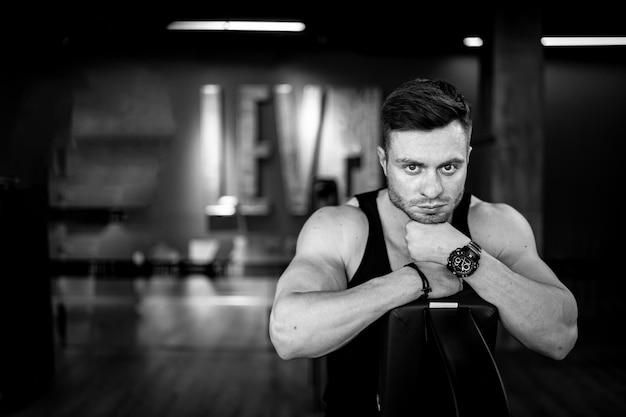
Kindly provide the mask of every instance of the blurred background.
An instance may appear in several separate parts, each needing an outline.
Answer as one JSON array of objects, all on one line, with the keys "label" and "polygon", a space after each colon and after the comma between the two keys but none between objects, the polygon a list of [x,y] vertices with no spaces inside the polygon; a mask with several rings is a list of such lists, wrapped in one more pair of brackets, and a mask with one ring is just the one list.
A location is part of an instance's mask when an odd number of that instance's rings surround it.
[{"label": "blurred background", "polygon": [[[624,229],[619,194],[623,188],[622,155],[626,109],[626,46],[549,47],[539,41],[546,36],[626,36],[626,25],[616,5],[600,2],[580,9],[568,4],[495,6],[490,3],[359,6],[351,11],[323,1],[292,8],[238,1],[231,4],[148,4],[132,3],[3,6],[0,42],[0,252],[3,267],[0,282],[0,409],[2,415],[33,416],[125,415],[320,416],[320,392],[324,377],[317,360],[280,361],[269,342],[266,328],[276,280],[293,255],[297,233],[310,212],[323,205],[344,203],[352,194],[385,186],[375,152],[380,140],[379,110],[385,96],[401,83],[415,77],[443,78],[455,84],[472,103],[475,121],[468,190],[483,199],[515,205],[532,223],[541,255],[578,298],[580,342],[567,359],[556,362],[531,354],[502,332],[497,354],[513,416],[622,416],[626,411],[626,375],[619,332],[624,318],[624,276],[616,233]],[[301,32],[177,31],[166,29],[174,20],[291,20],[305,24]],[[481,38],[480,47],[463,43],[467,37]]]}]

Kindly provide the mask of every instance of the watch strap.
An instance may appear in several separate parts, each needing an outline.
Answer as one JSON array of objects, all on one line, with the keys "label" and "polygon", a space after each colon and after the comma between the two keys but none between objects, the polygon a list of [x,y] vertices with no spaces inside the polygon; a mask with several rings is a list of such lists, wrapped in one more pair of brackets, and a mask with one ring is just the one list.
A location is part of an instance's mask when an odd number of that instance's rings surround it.
[{"label": "watch strap", "polygon": [[470,242],[466,245],[468,249],[474,253],[477,257],[480,257],[482,250],[481,246],[472,240],[470,240]]}]

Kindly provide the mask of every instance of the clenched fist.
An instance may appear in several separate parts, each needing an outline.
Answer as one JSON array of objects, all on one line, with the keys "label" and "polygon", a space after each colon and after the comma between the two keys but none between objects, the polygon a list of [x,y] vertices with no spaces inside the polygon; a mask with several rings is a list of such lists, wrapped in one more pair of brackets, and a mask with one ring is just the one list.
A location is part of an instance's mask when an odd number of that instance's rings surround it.
[{"label": "clenched fist", "polygon": [[406,233],[405,237],[408,250],[411,257],[415,262],[434,262],[445,266],[449,255],[454,249],[466,245],[471,239],[447,222],[432,224],[424,224],[414,221],[410,221],[405,225]]}]

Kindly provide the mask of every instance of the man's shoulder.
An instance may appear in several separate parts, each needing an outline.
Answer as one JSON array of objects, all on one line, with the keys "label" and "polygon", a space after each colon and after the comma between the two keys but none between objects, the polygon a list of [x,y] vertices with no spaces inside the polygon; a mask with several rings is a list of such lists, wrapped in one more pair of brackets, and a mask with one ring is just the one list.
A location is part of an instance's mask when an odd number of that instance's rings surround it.
[{"label": "man's shoulder", "polygon": [[321,253],[345,260],[354,258],[354,253],[367,239],[368,227],[367,218],[360,208],[346,204],[334,206],[325,206],[318,209],[311,215],[300,232],[298,240],[298,254],[308,254],[315,253],[317,257]]},{"label": "man's shoulder", "polygon": [[325,206],[318,209],[310,216],[310,221],[317,223],[323,223],[331,226],[344,228],[345,227],[362,226],[363,221],[367,221],[365,215],[358,205],[358,202],[355,203],[351,198],[350,200],[343,204],[334,206]]},{"label": "man's shoulder", "polygon": [[486,202],[478,199],[470,205],[470,211],[468,219],[473,238],[489,253],[508,265],[514,264],[523,255],[535,250],[535,236],[530,224],[523,214],[510,204]]},{"label": "man's shoulder", "polygon": [[508,235],[515,232],[520,227],[525,228],[527,223],[525,217],[515,208],[510,204],[499,202],[490,202],[482,200],[473,195],[470,204],[468,219],[472,233],[476,232],[477,234],[494,236],[502,234]]},{"label": "man's shoulder", "polygon": [[488,219],[493,217],[493,221],[500,218],[506,218],[519,212],[507,203],[500,203],[485,201],[472,194],[469,207],[470,215],[473,216]]}]

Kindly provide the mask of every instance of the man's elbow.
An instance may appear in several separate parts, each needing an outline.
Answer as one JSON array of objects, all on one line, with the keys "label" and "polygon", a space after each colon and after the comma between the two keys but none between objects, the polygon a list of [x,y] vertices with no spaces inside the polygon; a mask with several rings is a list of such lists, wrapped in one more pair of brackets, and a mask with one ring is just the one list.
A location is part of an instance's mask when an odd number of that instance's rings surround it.
[{"label": "man's elbow", "polygon": [[289,360],[294,359],[298,357],[295,352],[291,344],[282,337],[275,331],[270,327],[270,339],[275,350],[279,357],[284,360]]},{"label": "man's elbow", "polygon": [[552,349],[547,352],[546,351],[546,355],[553,359],[558,360],[564,360],[573,349],[577,341],[578,337],[578,327],[574,324],[564,331],[562,335],[559,339],[554,345]]},{"label": "man's elbow", "polygon": [[281,359],[286,360],[296,359],[303,356],[299,352],[297,341],[292,333],[287,330],[287,325],[284,323],[281,324],[272,314],[270,317],[269,334],[270,340],[276,352]]}]

